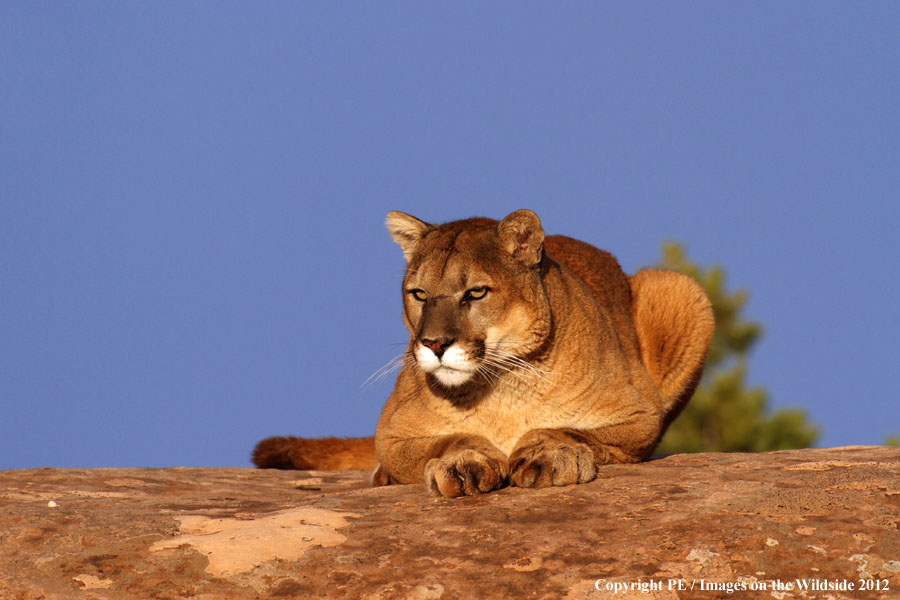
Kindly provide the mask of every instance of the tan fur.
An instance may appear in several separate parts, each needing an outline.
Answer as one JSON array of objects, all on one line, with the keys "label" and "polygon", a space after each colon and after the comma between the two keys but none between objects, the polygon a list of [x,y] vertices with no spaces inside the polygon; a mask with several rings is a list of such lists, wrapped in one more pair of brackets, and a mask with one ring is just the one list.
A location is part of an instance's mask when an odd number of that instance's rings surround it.
[{"label": "tan fur", "polygon": [[377,464],[373,438],[339,438],[333,437],[317,439],[308,439],[292,437],[272,437],[258,443],[253,453],[252,460],[257,467],[264,468],[316,470],[362,470],[371,471]]},{"label": "tan fur", "polygon": [[[647,269],[629,278],[611,255],[585,243],[561,236],[545,236],[535,213],[521,209],[499,222],[479,218],[434,226],[402,213],[389,213],[386,225],[409,263],[403,289],[404,321],[411,335],[407,365],[403,367],[379,420],[374,443],[380,463],[373,476],[375,484],[424,482],[433,495],[454,496],[482,493],[509,484],[526,487],[581,483],[595,479],[598,467],[608,463],[640,461],[650,454],[670,422],[688,400],[698,381],[714,326],[710,304],[697,284],[681,274]],[[260,466],[329,468],[302,455],[312,449],[296,438],[291,441],[262,442],[253,459]],[[355,465],[371,467],[371,441],[354,440],[349,451]],[[279,456],[261,465],[256,457]]]},{"label": "tan fur", "polygon": [[642,362],[659,388],[666,413],[666,426],[677,417],[692,395],[702,375],[702,367],[714,330],[714,319],[711,304],[700,286],[688,276],[672,271],[644,269],[630,278],[633,300],[633,317],[641,351]]}]

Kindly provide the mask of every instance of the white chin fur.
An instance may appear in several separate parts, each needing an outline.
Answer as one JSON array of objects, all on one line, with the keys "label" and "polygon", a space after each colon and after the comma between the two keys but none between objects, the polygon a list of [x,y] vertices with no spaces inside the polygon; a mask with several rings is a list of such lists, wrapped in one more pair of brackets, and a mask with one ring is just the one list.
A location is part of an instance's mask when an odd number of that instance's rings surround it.
[{"label": "white chin fur", "polygon": [[465,383],[471,379],[473,373],[466,371],[462,371],[445,367],[441,367],[432,373],[438,380],[441,384],[447,387],[453,387],[461,385]]}]

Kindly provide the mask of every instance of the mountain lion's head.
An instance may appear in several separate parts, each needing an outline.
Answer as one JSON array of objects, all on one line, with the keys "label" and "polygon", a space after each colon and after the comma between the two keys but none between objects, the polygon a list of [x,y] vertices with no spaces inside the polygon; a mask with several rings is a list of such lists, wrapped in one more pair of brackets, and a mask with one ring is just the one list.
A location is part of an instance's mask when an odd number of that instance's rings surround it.
[{"label": "mountain lion's head", "polygon": [[478,378],[489,382],[504,372],[530,367],[524,359],[542,346],[550,331],[550,311],[541,278],[544,233],[536,214],[528,210],[518,210],[499,222],[490,219],[476,218],[435,226],[400,212],[389,212],[386,223],[392,237],[402,248],[407,264],[403,287],[404,321],[411,335],[411,349],[419,368],[445,388],[455,388]]}]

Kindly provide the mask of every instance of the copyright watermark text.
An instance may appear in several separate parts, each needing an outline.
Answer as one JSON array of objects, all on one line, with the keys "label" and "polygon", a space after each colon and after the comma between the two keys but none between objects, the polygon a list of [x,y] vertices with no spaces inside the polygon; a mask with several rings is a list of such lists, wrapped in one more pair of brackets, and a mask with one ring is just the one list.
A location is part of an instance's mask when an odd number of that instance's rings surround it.
[{"label": "copyright watermark text", "polygon": [[648,594],[655,591],[682,591],[723,592],[727,594],[750,591],[769,591],[780,592],[803,591],[890,591],[890,582],[886,579],[841,579],[805,578],[790,580],[760,580],[753,577],[742,577],[734,581],[715,581],[700,579],[656,579],[618,580],[597,579],[594,584],[595,590],[621,594],[638,592]]}]

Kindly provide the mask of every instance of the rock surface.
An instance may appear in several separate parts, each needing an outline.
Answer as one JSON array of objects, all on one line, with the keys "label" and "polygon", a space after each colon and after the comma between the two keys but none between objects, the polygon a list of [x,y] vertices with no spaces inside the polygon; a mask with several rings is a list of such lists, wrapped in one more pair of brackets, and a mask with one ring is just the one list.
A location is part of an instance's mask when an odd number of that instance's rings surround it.
[{"label": "rock surface", "polygon": [[[364,472],[259,471],[248,469],[43,469],[0,472],[0,599],[290,598],[441,599],[472,598],[900,598],[900,448],[857,447],[748,454],[676,455],[639,464],[606,466],[595,483],[571,487],[536,490],[510,488],[478,497],[449,500],[428,497],[421,486],[368,487]],[[861,585],[883,590],[860,592]],[[764,586],[766,591],[741,591]]]}]

